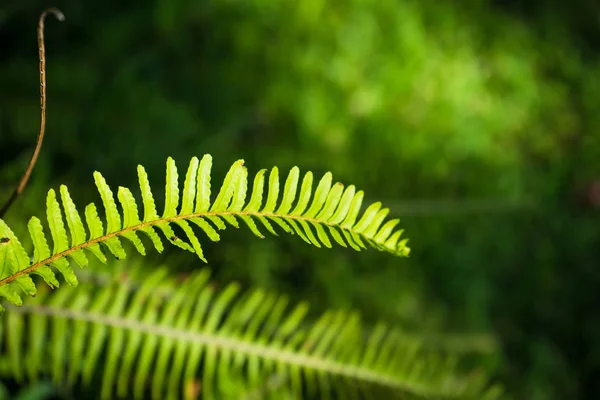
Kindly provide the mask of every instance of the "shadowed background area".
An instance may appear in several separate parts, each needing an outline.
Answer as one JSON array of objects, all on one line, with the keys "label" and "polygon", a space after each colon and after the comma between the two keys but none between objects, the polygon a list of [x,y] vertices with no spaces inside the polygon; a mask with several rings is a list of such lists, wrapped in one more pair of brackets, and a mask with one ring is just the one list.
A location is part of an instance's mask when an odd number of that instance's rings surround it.
[{"label": "shadowed background area", "polygon": [[[11,225],[43,211],[46,190],[65,182],[79,205],[97,199],[91,172],[100,170],[111,185],[136,186],[136,164],[145,165],[159,199],[166,157],[172,156],[182,168],[192,156],[213,155],[217,183],[234,160],[244,158],[251,174],[274,165],[287,172],[293,165],[319,174],[332,170],[335,179],[365,190],[368,201],[381,200],[406,229],[412,251],[410,259],[394,259],[376,252],[355,253],[341,248],[327,252],[304,245],[296,238],[258,240],[245,230],[224,232],[222,242],[203,244],[216,280],[233,280],[289,293],[294,300],[310,300],[317,311],[329,307],[359,309],[372,324],[381,318],[419,334],[491,334],[497,338],[501,350],[483,365],[516,399],[594,399],[600,397],[600,302],[597,290],[600,280],[600,8],[592,1],[494,1],[444,2],[360,0],[213,0],[207,1],[175,0],[82,2],[73,0],[41,1],[7,1],[0,8],[0,202],[7,198],[27,163],[35,142],[39,116],[36,28],[38,14],[49,5],[59,7],[67,17],[61,25],[50,16],[46,22],[48,105],[46,142],[28,188],[6,218]],[[168,254],[171,266],[183,272],[200,266],[194,255]]]}]

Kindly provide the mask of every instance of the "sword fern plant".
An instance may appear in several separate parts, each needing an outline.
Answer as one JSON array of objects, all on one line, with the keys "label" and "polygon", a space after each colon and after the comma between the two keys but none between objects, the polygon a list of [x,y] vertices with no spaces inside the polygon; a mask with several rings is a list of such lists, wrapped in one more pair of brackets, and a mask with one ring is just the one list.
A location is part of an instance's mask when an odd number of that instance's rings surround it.
[{"label": "sword fern plant", "polygon": [[[27,247],[2,218],[26,185],[44,137],[46,96],[45,52],[43,34],[45,11],[38,24],[40,71],[41,124],[36,149],[18,186],[0,211],[0,294],[10,311],[0,318],[0,372],[20,380],[51,376],[57,386],[71,387],[79,382],[88,387],[100,375],[100,397],[172,399],[215,398],[273,399],[314,397],[331,398],[496,398],[499,390],[489,387],[483,375],[456,375],[456,359],[423,350],[419,340],[409,340],[399,330],[380,324],[367,331],[360,323],[360,316],[354,312],[328,311],[315,322],[305,321],[306,303],[287,309],[287,298],[256,289],[238,297],[239,286],[233,283],[218,291],[209,283],[206,269],[181,281],[171,277],[165,267],[143,270],[128,262],[125,270],[115,272],[107,254],[121,261],[128,256],[123,238],[142,256],[149,246],[162,253],[166,241],[205,260],[198,232],[212,242],[221,240],[218,231],[244,223],[254,235],[263,238],[263,229],[273,235],[281,231],[297,235],[309,245],[331,247],[334,243],[357,250],[372,248],[403,257],[410,253],[396,219],[387,219],[389,210],[377,201],[362,210],[363,192],[334,181],[330,172],[322,176],[313,192],[313,174],[293,167],[281,186],[278,167],[257,171],[250,186],[248,170],[241,159],[232,165],[214,197],[211,185],[212,156],[191,159],[182,186],[174,159],[167,159],[164,209],[159,215],[146,171],[138,165],[139,200],[129,188],[118,187],[115,194],[100,172],[93,173],[102,204],[101,213],[93,202],[86,206],[82,214],[65,185],[49,190],[46,199],[47,232],[40,218],[32,216],[27,225],[32,245]],[[101,261],[110,275],[108,283],[88,279],[80,288],[72,265],[87,266],[89,254]],[[55,269],[71,287],[50,291],[60,285]],[[38,275],[48,285],[39,287],[31,275]],[[61,21],[64,17],[59,10],[49,9]]]}]

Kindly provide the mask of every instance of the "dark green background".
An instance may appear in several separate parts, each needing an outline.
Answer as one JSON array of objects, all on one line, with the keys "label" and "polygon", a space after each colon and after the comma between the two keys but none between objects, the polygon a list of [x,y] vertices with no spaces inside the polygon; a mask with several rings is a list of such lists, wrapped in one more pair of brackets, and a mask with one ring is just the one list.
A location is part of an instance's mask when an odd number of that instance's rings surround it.
[{"label": "dark green background", "polygon": [[[31,153],[39,123],[36,23],[40,11],[50,5],[59,7],[68,19],[61,25],[49,16],[46,25],[48,96],[47,140],[28,189],[6,218],[11,225],[24,225],[25,218],[42,212],[46,189],[66,183],[78,205],[97,200],[91,172],[100,170],[111,185],[136,186],[135,166],[145,165],[158,198],[164,177],[164,161],[172,155],[182,170],[193,155],[213,154],[216,183],[235,159],[244,158],[251,174],[276,164],[283,172],[296,165],[319,175],[330,169],[338,181],[365,189],[369,201],[381,200],[403,222],[412,250],[410,259],[395,259],[377,252],[357,253],[339,248],[329,251],[315,249],[292,237],[257,239],[245,230],[225,232],[221,243],[205,243],[205,252],[217,279],[273,288],[312,302],[316,312],[327,307],[357,308],[372,322],[381,318],[420,334],[492,334],[498,339],[502,353],[483,364],[518,399],[600,398],[600,268],[600,196],[593,189],[600,181],[600,7],[592,1],[554,1],[246,0],[54,1],[10,1],[0,4],[0,200],[4,200],[15,185]],[[166,255],[175,269],[198,268],[198,259],[176,252]]]}]

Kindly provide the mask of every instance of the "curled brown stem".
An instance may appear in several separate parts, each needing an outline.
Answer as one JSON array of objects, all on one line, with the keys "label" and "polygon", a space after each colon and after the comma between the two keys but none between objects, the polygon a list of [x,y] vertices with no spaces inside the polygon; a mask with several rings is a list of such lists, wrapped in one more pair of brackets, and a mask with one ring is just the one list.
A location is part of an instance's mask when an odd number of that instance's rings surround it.
[{"label": "curled brown stem", "polygon": [[46,119],[46,85],[44,29],[45,16],[49,13],[53,14],[60,22],[65,20],[64,14],[56,8],[49,8],[42,13],[39,19],[37,36],[38,36],[39,63],[40,85],[40,99],[41,115],[40,128],[37,139],[36,147],[27,167],[18,184],[0,211],[0,218],[2,218],[16,199],[23,191],[28,181],[32,171],[36,163],[43,141],[45,131]]}]

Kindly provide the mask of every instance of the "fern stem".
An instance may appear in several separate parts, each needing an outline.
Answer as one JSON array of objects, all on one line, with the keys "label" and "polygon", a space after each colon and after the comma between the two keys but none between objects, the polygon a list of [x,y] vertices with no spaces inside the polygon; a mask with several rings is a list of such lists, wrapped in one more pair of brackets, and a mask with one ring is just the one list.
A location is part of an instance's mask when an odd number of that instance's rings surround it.
[{"label": "fern stem", "polygon": [[42,13],[39,19],[38,26],[38,40],[39,62],[40,86],[40,103],[41,113],[40,128],[36,142],[36,146],[33,154],[26,169],[17,186],[9,198],[0,211],[0,219],[4,216],[12,204],[23,191],[27,183],[38,158],[44,138],[46,121],[46,67],[45,52],[44,29],[44,24],[47,13],[52,13],[60,22],[65,20],[64,14],[59,10],[55,8],[49,8]]},{"label": "fern stem", "polygon": [[[245,216],[281,218],[283,216],[273,212],[229,211],[220,211],[216,212],[206,212],[175,216],[166,218],[161,218],[150,221],[142,222],[136,225],[110,233],[104,235],[69,248],[67,250],[57,253],[46,259],[36,263],[5,278],[0,281],[0,287],[14,281],[21,276],[30,274],[41,266],[50,264],[54,261],[82,249],[84,249],[92,245],[102,243],[113,237],[119,236],[125,233],[139,230],[165,222],[173,222],[179,220],[186,220],[192,218],[230,215],[233,216]],[[286,219],[322,224],[335,227],[346,232],[360,234],[359,232],[355,232],[351,229],[345,228],[335,224],[304,216],[286,215]]]}]

